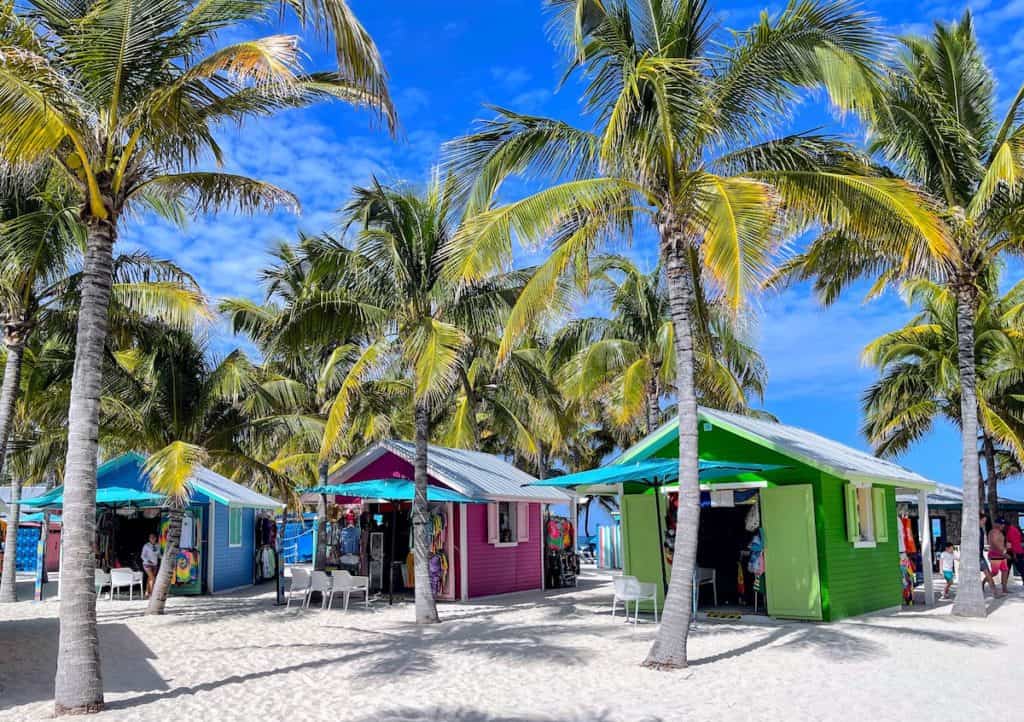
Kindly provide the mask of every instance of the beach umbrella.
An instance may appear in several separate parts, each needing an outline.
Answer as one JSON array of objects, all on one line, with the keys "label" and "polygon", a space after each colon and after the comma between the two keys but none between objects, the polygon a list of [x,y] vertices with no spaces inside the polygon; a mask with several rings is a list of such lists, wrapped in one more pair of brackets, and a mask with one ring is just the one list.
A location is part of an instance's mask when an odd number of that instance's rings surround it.
[{"label": "beach umbrella", "polygon": [[[391,501],[412,501],[415,493],[414,481],[405,479],[387,478],[380,479],[315,487],[303,490],[303,493],[311,493],[333,495],[341,495],[361,498],[380,499]],[[486,500],[471,498],[446,488],[429,485],[427,491],[428,501],[463,503],[486,503]]]},{"label": "beach umbrella", "polygon": [[[122,487],[104,487],[96,490],[96,504],[110,507],[123,506],[154,507],[163,505],[165,499],[163,495]],[[59,487],[41,496],[22,502],[23,506],[42,509],[47,508],[63,508],[63,487]]]}]

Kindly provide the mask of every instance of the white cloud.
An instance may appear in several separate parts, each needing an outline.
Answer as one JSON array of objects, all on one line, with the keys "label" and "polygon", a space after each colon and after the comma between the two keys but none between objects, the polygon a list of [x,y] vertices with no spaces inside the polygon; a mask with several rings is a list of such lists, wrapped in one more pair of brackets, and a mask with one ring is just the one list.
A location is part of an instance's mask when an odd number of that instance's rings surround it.
[{"label": "white cloud", "polygon": [[[398,141],[390,140],[383,131],[376,134],[364,131],[346,136],[342,131],[319,122],[312,111],[294,111],[222,133],[221,140],[225,157],[224,171],[249,175],[280,186],[297,194],[303,207],[298,216],[283,211],[249,217],[225,213],[201,217],[181,229],[153,215],[126,221],[119,246],[121,252],[144,248],[159,257],[172,259],[195,276],[206,293],[213,301],[228,295],[260,299],[259,272],[270,260],[268,250],[278,242],[293,240],[300,229],[311,234],[336,229],[338,209],[343,205],[353,185],[367,183],[373,175],[385,180],[404,179],[422,183],[441,138],[431,130],[419,130]],[[224,336],[229,329],[219,325],[210,331],[216,348],[221,349],[237,342]]]},{"label": "white cloud", "polygon": [[513,98],[511,102],[511,107],[521,112],[538,112],[552,96],[549,90],[542,88],[538,88],[523,92]]},{"label": "white cloud", "polygon": [[417,114],[430,106],[430,95],[424,90],[417,87],[408,87],[400,90],[395,96],[395,105],[400,118],[406,119]]},{"label": "white cloud", "polygon": [[772,401],[800,398],[828,398],[832,395],[858,396],[875,377],[875,371],[862,365],[860,359],[864,347],[875,338],[904,324],[911,317],[911,311],[898,298],[888,297],[869,303],[860,303],[863,296],[854,289],[829,308],[824,308],[807,287],[801,285],[762,300],[757,333],[758,345],[767,363],[769,375],[767,403],[770,409]]},{"label": "white cloud", "polygon": [[525,85],[532,79],[532,75],[524,68],[520,66],[518,67],[494,66],[491,70],[491,76],[493,80],[507,90],[517,90]]}]

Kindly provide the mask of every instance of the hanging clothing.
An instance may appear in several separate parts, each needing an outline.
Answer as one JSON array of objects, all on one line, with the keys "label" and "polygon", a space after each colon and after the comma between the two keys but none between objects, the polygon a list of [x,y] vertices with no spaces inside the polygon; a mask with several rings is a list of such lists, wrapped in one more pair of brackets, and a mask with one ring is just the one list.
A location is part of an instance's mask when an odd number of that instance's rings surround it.
[{"label": "hanging clothing", "polygon": [[341,546],[342,554],[347,555],[358,555],[360,547],[360,530],[354,526],[345,526],[341,532]]},{"label": "hanging clothing", "polygon": [[415,556],[413,551],[410,551],[407,556],[406,560],[407,576],[407,581],[405,587],[414,588],[415,584],[415,576],[414,572],[415,568]]},{"label": "hanging clothing", "polygon": [[195,547],[194,540],[194,519],[191,513],[186,511],[182,518],[179,549],[192,549]]},{"label": "hanging clothing", "polygon": [[905,517],[901,519],[901,529],[904,539],[904,547],[907,553],[912,554],[918,552],[916,541],[914,536],[910,517]]}]

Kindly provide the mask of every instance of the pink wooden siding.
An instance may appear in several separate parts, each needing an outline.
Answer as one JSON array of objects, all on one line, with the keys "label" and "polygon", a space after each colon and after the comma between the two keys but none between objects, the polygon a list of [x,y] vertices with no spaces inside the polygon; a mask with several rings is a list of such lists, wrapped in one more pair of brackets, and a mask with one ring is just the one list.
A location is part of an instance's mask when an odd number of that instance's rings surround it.
[{"label": "pink wooden siding", "polygon": [[541,532],[540,503],[529,503],[529,540],[510,547],[495,547],[487,542],[487,504],[468,504],[467,513],[468,579],[468,596],[472,598],[489,595],[537,589],[542,587],[541,552]]},{"label": "pink wooden siding", "polygon": [[[361,470],[355,473],[349,481],[353,482],[392,478],[400,478],[412,480],[414,476],[414,466],[395,454],[386,453]],[[432,477],[431,483],[438,483]]]}]

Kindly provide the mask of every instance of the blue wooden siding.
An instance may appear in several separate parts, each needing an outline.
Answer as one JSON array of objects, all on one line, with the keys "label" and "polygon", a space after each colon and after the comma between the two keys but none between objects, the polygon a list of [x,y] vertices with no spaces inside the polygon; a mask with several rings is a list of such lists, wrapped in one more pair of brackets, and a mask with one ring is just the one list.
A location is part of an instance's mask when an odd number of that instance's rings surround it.
[{"label": "blue wooden siding", "polygon": [[242,510],[242,543],[240,547],[230,547],[228,541],[229,515],[228,507],[222,504],[215,504],[214,539],[214,591],[221,591],[236,587],[252,584],[255,552],[254,528],[255,510],[248,508]]}]

